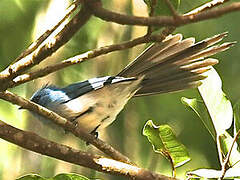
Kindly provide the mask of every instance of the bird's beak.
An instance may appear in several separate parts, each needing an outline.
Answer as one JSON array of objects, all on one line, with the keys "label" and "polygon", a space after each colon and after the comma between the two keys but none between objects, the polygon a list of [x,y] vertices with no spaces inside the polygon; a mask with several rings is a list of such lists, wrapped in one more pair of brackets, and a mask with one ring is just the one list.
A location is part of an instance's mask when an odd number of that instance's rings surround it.
[{"label": "bird's beak", "polygon": [[23,107],[19,107],[18,110],[20,110],[25,109]]}]

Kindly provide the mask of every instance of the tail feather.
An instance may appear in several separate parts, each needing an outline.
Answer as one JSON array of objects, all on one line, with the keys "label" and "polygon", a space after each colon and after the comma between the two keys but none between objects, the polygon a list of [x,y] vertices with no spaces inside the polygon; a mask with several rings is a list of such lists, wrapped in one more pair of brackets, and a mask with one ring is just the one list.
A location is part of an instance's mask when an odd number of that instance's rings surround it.
[{"label": "tail feather", "polygon": [[207,78],[201,74],[207,71],[214,65],[218,63],[218,60],[210,58],[204,59],[205,58],[212,55],[225,50],[231,47],[235,43],[224,43],[220,45],[211,46],[221,41],[227,34],[226,32],[207,39],[195,44],[195,38],[189,38],[182,40],[182,35],[180,34],[175,35],[167,37],[164,41],[160,43],[156,43],[152,45],[148,48],[139,56],[131,63],[118,74],[118,76],[129,77],[135,77],[144,76],[144,79],[141,84],[142,86],[140,90],[138,90],[135,96],[140,96],[160,93],[171,92],[177,91],[190,88],[195,88],[201,84],[200,80]]},{"label": "tail feather", "polygon": [[155,87],[156,86],[151,87],[151,86],[144,88],[146,89],[141,89],[133,96],[135,97],[151,95],[166,93],[180,91],[186,89],[196,88],[202,84],[200,81],[188,82],[182,81],[181,80],[182,84],[179,84],[176,88],[174,85],[175,82],[168,83],[166,84],[162,84],[161,86]]},{"label": "tail feather", "polygon": [[157,43],[153,44],[150,46],[144,51],[133,61],[121,71],[118,75],[119,76],[130,77],[136,75],[137,72],[138,74],[139,69],[146,64],[146,60],[148,60],[152,57],[157,54],[159,54],[166,49],[178,43],[182,40],[182,36],[181,34],[177,34],[173,36],[171,35],[168,37],[161,43]]},{"label": "tail feather", "polygon": [[208,66],[212,66],[218,63],[218,60],[217,59],[209,58],[208,59],[194,62],[193,63],[184,65],[180,67],[181,70],[186,71],[192,70],[205,67]]}]

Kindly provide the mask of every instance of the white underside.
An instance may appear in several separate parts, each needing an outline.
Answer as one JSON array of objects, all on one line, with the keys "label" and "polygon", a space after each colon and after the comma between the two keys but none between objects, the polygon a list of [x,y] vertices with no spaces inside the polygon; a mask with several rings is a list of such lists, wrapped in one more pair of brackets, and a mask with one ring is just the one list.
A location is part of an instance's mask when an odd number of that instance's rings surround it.
[{"label": "white underside", "polygon": [[93,112],[86,113],[80,116],[76,120],[78,125],[85,130],[90,133],[98,127],[97,130],[104,128],[113,122],[116,118],[116,117],[123,108],[130,98],[135,94],[139,87],[139,83],[141,82],[141,79],[134,81],[128,81],[104,86],[103,88],[96,90],[90,92],[77,98],[70,101],[61,106],[61,108],[57,110],[63,116],[69,119],[73,119],[80,114],[86,111],[90,107],[92,107]]}]

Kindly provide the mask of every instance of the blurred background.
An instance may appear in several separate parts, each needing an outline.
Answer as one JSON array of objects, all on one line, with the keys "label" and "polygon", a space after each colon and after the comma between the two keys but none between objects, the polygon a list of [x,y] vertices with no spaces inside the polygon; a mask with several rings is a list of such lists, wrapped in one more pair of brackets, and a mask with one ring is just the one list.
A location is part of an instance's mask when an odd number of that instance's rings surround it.
[{"label": "blurred background", "polygon": [[[147,120],[152,119],[155,124],[169,124],[174,130],[178,138],[188,149],[192,160],[177,170],[177,177],[184,177],[186,171],[201,168],[219,168],[219,163],[215,143],[195,113],[181,104],[181,97],[200,98],[197,90],[187,90],[187,91],[171,94],[165,94],[132,99],[126,106],[111,126],[100,132],[100,138],[107,142],[124,154],[141,167],[166,174],[171,176],[171,167],[167,160],[160,156],[153,153],[151,146],[142,134],[142,128]],[[63,15],[70,2],[66,0],[0,0],[0,70],[4,69],[34,40],[38,37],[47,29],[53,26]],[[110,179],[122,179],[87,169],[25,150],[10,143],[0,139],[0,180],[10,180],[28,173],[36,173],[47,178],[59,173],[76,172],[91,178]],[[115,75],[144,49],[147,45],[140,45],[131,49],[111,53],[85,62],[79,65],[72,66],[40,79],[19,86],[9,90],[23,97],[30,98],[33,92],[47,83],[54,84],[62,87],[74,82],[85,80],[96,76]],[[63,47],[46,61],[51,64],[95,48],[128,40],[144,35],[147,29],[146,27],[137,27],[123,26],[112,23],[107,23],[93,16],[88,23]],[[18,107],[0,100],[0,119],[18,128],[35,132],[48,139],[87,151],[101,154],[94,147],[85,145],[85,143],[70,134],[65,134],[62,129],[51,129],[42,124],[25,110],[18,111]],[[197,41],[228,30],[229,35],[224,41],[240,41],[240,25],[239,20],[240,12],[225,15],[220,18],[187,25],[176,29],[175,33],[181,33],[186,37],[195,36]],[[215,67],[223,80],[223,88],[233,105],[240,97],[240,60],[239,56],[240,48],[239,42],[232,49],[213,56],[221,61]],[[104,0],[103,3],[106,8],[131,15],[148,16],[147,7],[142,0]],[[178,10],[180,13],[184,13],[209,1],[203,0],[194,1],[188,0],[182,0]],[[47,64],[42,62],[39,67],[43,67]]]}]

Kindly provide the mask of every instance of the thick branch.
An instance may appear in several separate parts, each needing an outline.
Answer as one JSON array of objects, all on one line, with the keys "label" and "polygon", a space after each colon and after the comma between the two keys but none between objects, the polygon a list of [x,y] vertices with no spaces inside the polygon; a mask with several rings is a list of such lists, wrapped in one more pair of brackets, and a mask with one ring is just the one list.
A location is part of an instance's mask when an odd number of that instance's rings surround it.
[{"label": "thick branch", "polygon": [[62,127],[76,136],[93,145],[106,154],[113,158],[113,159],[128,163],[130,163],[130,160],[112,147],[106,143],[90,134],[81,129],[81,127],[77,127],[72,123],[66,119],[51,111],[46,108],[45,108],[14,94],[10,92],[6,91],[7,92],[0,92],[0,98],[10,102],[14,104],[18,105],[23,108],[29,110],[45,117],[52,120],[53,122]]},{"label": "thick branch", "polygon": [[54,37],[44,44],[38,47],[34,52],[23,58],[17,62],[9,66],[5,70],[0,73],[0,78],[1,90],[7,89],[6,88],[4,83],[14,78],[20,74],[24,71],[39,63],[45,59],[46,58],[50,56],[58,49],[63,45],[69,41],[72,37],[89,19],[91,15],[91,13],[83,6],[80,12],[72,18],[58,34]]},{"label": "thick branch", "polygon": [[32,151],[35,152],[62,160],[68,162],[79,165],[96,170],[102,172],[123,176],[138,180],[168,180],[175,179],[163,175],[157,174],[141,168],[110,159],[99,156],[93,155],[89,153],[77,150],[65,145],[59,144],[48,140],[41,137],[34,133],[21,130],[9,125],[6,123],[0,120],[0,137],[19,146]]},{"label": "thick branch", "polygon": [[178,18],[171,17],[167,16],[145,17],[135,16],[126,15],[118,13],[113,12],[103,8],[99,0],[88,0],[87,3],[88,8],[91,10],[94,15],[106,21],[109,21],[124,25],[129,25],[150,26],[175,26],[177,27],[183,25],[201,21],[218,17],[222,16],[224,14],[240,10],[240,4],[239,2],[233,3],[229,5],[224,7],[220,7],[216,9],[212,9],[208,11],[206,11],[200,12],[196,14],[192,14],[188,16],[178,16]]}]

